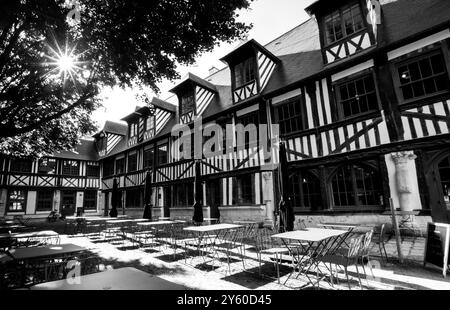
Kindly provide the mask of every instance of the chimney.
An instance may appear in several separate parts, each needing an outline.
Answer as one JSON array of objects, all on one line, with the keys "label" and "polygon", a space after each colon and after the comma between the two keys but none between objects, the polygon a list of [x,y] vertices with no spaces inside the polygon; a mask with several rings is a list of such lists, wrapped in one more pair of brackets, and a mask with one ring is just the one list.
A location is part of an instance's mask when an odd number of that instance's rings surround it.
[{"label": "chimney", "polygon": [[214,66],[212,66],[209,70],[209,75],[211,75],[217,72],[218,71],[220,70]]}]

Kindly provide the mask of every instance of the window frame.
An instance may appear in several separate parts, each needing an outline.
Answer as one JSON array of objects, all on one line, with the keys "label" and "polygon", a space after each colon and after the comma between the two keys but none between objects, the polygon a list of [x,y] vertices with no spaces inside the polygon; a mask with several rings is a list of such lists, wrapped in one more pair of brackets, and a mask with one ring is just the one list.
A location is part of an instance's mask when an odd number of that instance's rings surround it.
[{"label": "window frame", "polygon": [[[44,212],[51,211],[53,210],[53,206],[54,190],[50,189],[41,189],[36,191],[36,212]],[[48,208],[44,208],[40,207],[41,202],[42,203],[49,203],[50,205]],[[44,197],[40,196],[44,193],[46,193],[46,194],[50,193],[50,197]]]},{"label": "window frame", "polygon": [[[441,91],[431,94],[426,94],[420,97],[416,97],[409,99],[405,100],[401,89],[402,85],[399,78],[399,68],[402,66],[420,62],[422,60],[427,58],[431,58],[435,54],[440,54],[442,57],[445,65],[444,68],[447,74],[447,78],[450,84],[450,53],[445,41],[443,42],[439,42],[428,46],[419,50],[403,55],[398,58],[391,61],[390,66],[391,75],[393,79],[394,88],[397,98],[399,105],[403,105],[421,100],[423,100],[437,96],[441,96],[450,93],[450,89],[445,91]],[[414,82],[422,82],[425,80],[423,79]]]},{"label": "window frame", "polygon": [[[242,174],[236,175],[232,177],[232,192],[233,194],[232,205],[243,206],[250,206],[256,204],[256,194],[255,189],[256,191],[255,183],[256,173],[248,173],[246,174]],[[244,201],[244,197],[239,197],[239,194],[244,192],[244,189],[248,189],[249,187],[251,191],[250,195],[251,197],[250,201]],[[246,178],[250,177],[250,182],[246,182]],[[239,185],[243,185],[242,189]]]},{"label": "window frame", "polygon": [[[152,133],[152,137],[156,132],[156,116],[154,115],[150,115],[146,117],[144,124],[144,132],[148,132],[151,131]],[[149,123],[150,119],[153,126],[151,127],[149,127]]]},{"label": "window frame", "polygon": [[[64,159],[66,160],[62,160],[61,165],[61,175],[68,176],[80,176],[81,167],[80,166],[80,161],[78,160],[70,160]],[[76,166],[75,166],[71,164],[69,168],[64,164],[68,162],[72,163],[76,163]],[[76,167],[77,173],[73,173],[75,168],[73,167]]]},{"label": "window frame", "polygon": [[[299,213],[304,212],[309,212],[323,209],[322,193],[320,185],[320,178],[314,173],[310,171],[304,170],[297,170],[289,176],[289,181],[292,187],[292,204],[294,211]],[[293,176],[300,180],[305,179],[309,179],[314,178],[317,183],[318,188],[318,192],[315,194],[318,195],[317,201],[321,204],[314,206],[307,206],[305,203],[305,198],[304,187],[300,185],[304,183],[294,183]],[[296,205],[295,196],[299,196],[299,204]],[[308,196],[312,196],[311,193],[308,193]],[[294,186],[298,185],[298,187]],[[298,193],[297,195],[294,193]]]},{"label": "window frame", "polygon": [[[333,82],[332,87],[335,99],[336,110],[338,115],[338,120],[346,120],[377,112],[381,112],[382,108],[378,85],[375,73],[373,68],[369,68],[343,78]],[[377,102],[377,110],[371,110],[350,115],[351,116],[345,116],[341,98],[341,94],[340,87],[344,85],[344,84],[355,83],[359,80],[366,78],[367,77],[371,77],[374,86],[374,90]]]},{"label": "window frame", "polygon": [[[182,95],[180,97],[180,106],[179,104],[180,117],[185,115],[191,112],[195,115],[196,115],[196,99],[195,92],[192,88],[192,90],[187,91]],[[189,108],[191,109],[185,109],[184,104],[186,99],[188,98],[192,98],[192,107]]]},{"label": "window frame", "polygon": [[[98,194],[96,189],[88,190],[88,189],[84,191],[83,200],[83,210],[86,211],[97,211],[97,198]],[[93,193],[93,199],[92,197],[88,197],[87,193]],[[93,207],[86,207],[88,204],[93,202]]]},{"label": "window frame", "polygon": [[[33,167],[33,163],[32,161],[28,159],[23,159],[17,158],[15,159],[11,159],[10,163],[9,172],[16,173],[32,173]],[[13,169],[16,164],[18,169],[14,170]]]},{"label": "window frame", "polygon": [[[114,170],[116,175],[120,175],[126,173],[126,164],[125,157],[118,157],[120,158],[115,158],[115,168]],[[122,166],[122,171],[119,172],[118,170],[119,164],[118,166],[118,162],[121,162]]]},{"label": "window frame", "polygon": [[[38,173],[40,174],[44,174],[53,175],[57,173],[57,160],[54,158],[42,158],[38,160]],[[42,171],[45,170],[40,168],[48,168],[52,166],[48,164],[53,161],[53,170],[46,171]],[[43,166],[43,162],[46,162],[47,164]]]},{"label": "window frame", "polygon": [[[127,159],[127,172],[134,172],[138,170],[138,155],[135,151],[135,153],[132,153],[128,154]],[[130,158],[133,158],[134,156],[134,162],[131,161]],[[133,166],[135,167],[131,167],[130,163],[131,164],[135,165]]]},{"label": "window frame", "polygon": [[[280,128],[279,132],[280,136],[287,136],[294,133],[298,133],[308,129],[307,126],[307,113],[303,98],[301,95],[299,95],[282,101],[272,105],[273,107],[273,113],[274,117],[273,118],[274,124],[279,124]],[[295,104],[297,101],[298,103],[300,114],[296,115],[287,119],[283,120],[283,122],[290,121],[294,119],[297,120],[300,118],[301,129],[284,133],[283,133],[281,129],[282,127],[280,123],[279,113],[278,109],[284,106],[291,104]]]},{"label": "window frame", "polygon": [[129,123],[129,137],[132,138],[137,137],[139,132],[139,121],[133,121]]},{"label": "window frame", "polygon": [[[156,156],[156,160],[157,166],[160,166],[168,164],[170,162],[169,159],[169,144],[167,143],[163,143],[161,144],[156,146],[156,152],[157,152]],[[161,159],[160,154],[160,148],[163,148],[161,147],[166,147],[166,159],[164,163],[163,163],[159,160]]]},{"label": "window frame", "polygon": [[[152,169],[153,171],[155,160],[155,149],[153,146],[149,148],[143,150],[143,168],[146,169]],[[146,155],[148,153],[152,154],[151,155],[150,160],[149,159]],[[151,165],[147,165],[148,162],[151,162]]]},{"label": "window frame", "polygon": [[[382,185],[379,188],[379,204],[373,205],[363,205],[359,203],[358,194],[357,179],[355,171],[357,168],[368,169],[375,172],[379,181],[379,184],[382,184],[381,167],[375,167],[371,165],[367,165],[354,163],[349,163],[337,167],[330,176],[328,184],[331,209],[335,211],[349,211],[353,210],[370,211],[379,211],[384,209],[383,198],[384,194]],[[335,198],[335,192],[333,186],[333,181],[339,171],[346,168],[350,168],[351,178],[351,192],[349,192],[353,194],[353,204],[347,205],[336,205]]]},{"label": "window frame", "polygon": [[[7,202],[6,209],[7,213],[26,213],[28,196],[28,191],[24,189],[20,188],[9,188],[7,194]],[[13,192],[16,191],[23,192],[23,198],[22,198],[19,200],[23,200],[23,205],[21,209],[19,210],[11,209],[12,200],[13,200],[11,197],[11,192]],[[13,201],[18,201],[18,199],[13,199],[15,200]]]},{"label": "window frame", "polygon": [[[92,162],[87,162],[86,165],[86,177],[98,178],[100,175],[100,166],[99,164],[95,164]],[[95,167],[95,170],[93,171],[94,168],[92,167]]]},{"label": "window frame", "polygon": [[[109,157],[104,160],[102,166],[102,173],[104,178],[112,176],[115,174],[115,158],[113,157]],[[110,170],[105,169],[105,167],[109,169]],[[105,174],[106,171],[109,174]]]},{"label": "window frame", "polygon": [[[252,55],[233,66],[234,78],[234,83],[235,89],[237,89],[241,88],[250,83],[257,80],[258,70],[258,69],[255,63],[255,57]],[[253,76],[253,79],[251,79],[247,80],[247,73],[250,73],[250,71],[254,71],[252,72]],[[242,81],[238,86],[238,75],[241,77]]]},{"label": "window frame", "polygon": [[[340,43],[347,40],[352,37],[364,32],[367,31],[367,24],[364,17],[365,16],[363,10],[359,1],[353,1],[353,2],[340,7],[334,10],[323,16],[321,25],[323,30],[323,37],[324,47],[329,47]],[[361,17],[362,28],[350,34],[347,33],[343,16],[343,10],[354,7],[357,6]],[[327,21],[326,23],[327,18],[336,14],[337,13],[339,14],[342,36],[341,38],[328,43]]]}]

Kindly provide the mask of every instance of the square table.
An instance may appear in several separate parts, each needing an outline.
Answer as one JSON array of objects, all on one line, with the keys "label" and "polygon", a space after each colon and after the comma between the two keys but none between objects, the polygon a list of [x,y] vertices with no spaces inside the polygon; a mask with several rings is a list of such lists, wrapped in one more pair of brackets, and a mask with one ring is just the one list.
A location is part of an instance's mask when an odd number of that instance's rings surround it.
[{"label": "square table", "polygon": [[[317,268],[321,258],[328,254],[332,254],[343,241],[338,237],[348,233],[346,231],[340,230],[317,228],[307,228],[307,229],[292,231],[273,235],[272,238],[280,238],[293,257],[295,257],[287,241],[293,241],[298,243],[298,249],[297,266],[296,266],[299,270],[299,274],[303,271],[309,282],[313,287],[320,282],[320,277],[315,284],[308,275],[309,270],[314,266]],[[286,283],[295,271],[295,265],[285,282]],[[302,242],[307,245],[303,247]]]},{"label": "square table", "polygon": [[224,224],[217,224],[202,226],[191,226],[183,228],[184,231],[190,232],[197,235],[197,250],[200,255],[204,260],[204,255],[203,255],[206,251],[201,250],[202,242],[203,240],[207,241],[203,244],[211,246],[215,244],[220,232],[224,232],[224,234],[234,229],[243,227],[242,225],[232,224],[222,223]]},{"label": "square table", "polygon": [[12,249],[8,251],[12,257],[14,259],[18,261],[25,261],[30,259],[45,258],[63,257],[69,255],[83,252],[87,251],[87,248],[68,243],[68,244],[51,245],[39,247],[20,248]]},{"label": "square table", "polygon": [[317,224],[320,226],[331,229],[342,229],[347,230],[347,234],[341,236],[342,240],[342,243],[349,247],[345,240],[351,235],[356,228],[360,226],[359,224],[341,223],[325,222],[327,223],[323,223]]},{"label": "square table", "polygon": [[30,290],[186,290],[186,287],[163,279],[161,278],[131,267],[125,267],[81,276],[79,280],[80,283],[69,283],[67,279],[39,284],[30,287]]}]

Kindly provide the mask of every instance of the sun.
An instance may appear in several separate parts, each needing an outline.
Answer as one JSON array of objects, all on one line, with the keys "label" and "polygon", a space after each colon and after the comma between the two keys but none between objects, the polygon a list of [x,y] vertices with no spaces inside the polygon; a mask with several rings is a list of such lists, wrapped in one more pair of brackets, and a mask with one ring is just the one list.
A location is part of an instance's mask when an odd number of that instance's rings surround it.
[{"label": "sun", "polygon": [[62,71],[68,72],[74,69],[75,63],[75,58],[68,55],[61,55],[58,60],[57,63],[58,66],[61,72]]},{"label": "sun", "polygon": [[[64,47],[60,47],[55,41],[55,49],[48,44],[48,48],[50,52],[49,55],[45,54],[44,55],[49,61],[44,63],[52,69],[46,74],[51,75],[56,75],[61,77],[64,84],[69,77],[75,84],[76,77],[80,71],[86,71],[86,61],[80,61],[82,53],[78,54],[76,52],[76,45],[70,48],[67,42]],[[84,73],[82,76],[85,77]]]}]

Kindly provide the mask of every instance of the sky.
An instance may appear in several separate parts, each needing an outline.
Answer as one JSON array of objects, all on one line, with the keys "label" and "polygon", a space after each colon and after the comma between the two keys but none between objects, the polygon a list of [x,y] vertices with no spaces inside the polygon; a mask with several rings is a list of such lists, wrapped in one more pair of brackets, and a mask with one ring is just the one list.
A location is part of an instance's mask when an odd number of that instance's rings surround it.
[{"label": "sky", "polygon": [[[253,27],[248,34],[248,39],[254,39],[264,45],[308,19],[309,15],[303,9],[316,0],[254,0],[249,10],[244,10],[238,11],[239,16],[237,20],[247,23],[253,23]],[[93,118],[97,123],[100,129],[106,120],[117,121],[134,111],[136,106],[142,104],[135,99],[136,90],[130,89],[122,89],[117,87],[112,89],[104,89],[102,93],[103,101],[103,107],[93,113]],[[181,79],[189,72],[201,77],[208,77],[208,70],[213,66],[220,69],[226,66],[219,59],[234,49],[241,42],[237,41],[230,44],[221,44],[212,51],[204,54],[197,58],[195,64],[188,67],[182,66],[176,67]],[[165,80],[158,85],[161,92],[158,97],[164,100],[172,94],[167,91],[179,82],[179,80],[171,81]],[[150,98],[157,95],[149,91],[147,96]]]}]

